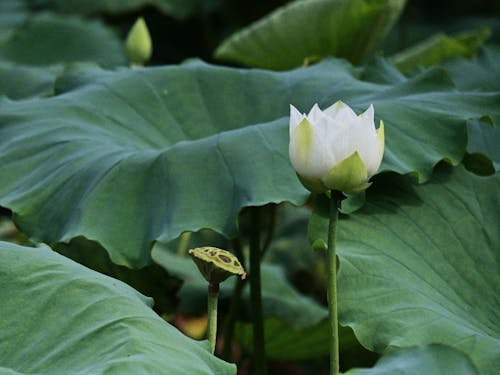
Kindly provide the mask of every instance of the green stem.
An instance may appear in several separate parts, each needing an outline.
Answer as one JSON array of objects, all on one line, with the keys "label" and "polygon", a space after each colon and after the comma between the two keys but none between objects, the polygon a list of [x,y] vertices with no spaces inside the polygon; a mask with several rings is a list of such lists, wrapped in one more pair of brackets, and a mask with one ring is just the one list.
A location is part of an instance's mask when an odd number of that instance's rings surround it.
[{"label": "green stem", "polygon": [[264,329],[262,307],[261,286],[260,263],[261,258],[260,239],[260,221],[259,208],[252,208],[252,222],[250,240],[250,287],[253,329],[253,343],[254,365],[254,373],[261,375],[267,374],[266,360],[264,338]]},{"label": "green stem", "polygon": [[[223,333],[224,337],[224,344],[222,352],[222,358],[228,361],[231,361],[232,349],[232,343],[237,315],[242,293],[245,285],[245,281],[238,277],[234,287],[228,312],[224,321]],[[240,241],[237,239],[233,241],[233,249],[237,258],[239,259],[244,269],[246,269],[244,262],[244,257]]]},{"label": "green stem", "polygon": [[271,204],[268,208],[267,212],[269,217],[269,221],[268,226],[267,235],[263,243],[261,251],[261,258],[262,260],[273,239],[275,230],[276,222],[276,217],[277,205],[275,204]]},{"label": "green stem", "polygon": [[209,284],[208,289],[208,337],[210,348],[211,353],[214,354],[215,350],[217,333],[217,308],[218,304],[219,284]]},{"label": "green stem", "polygon": [[337,268],[336,253],[336,230],[338,219],[338,208],[340,201],[340,192],[333,190],[331,191],[330,208],[330,214],[328,234],[327,265],[328,282],[327,291],[329,315],[331,333],[330,340],[330,375],[339,375],[339,350],[338,327],[337,296],[337,283],[336,272]]}]

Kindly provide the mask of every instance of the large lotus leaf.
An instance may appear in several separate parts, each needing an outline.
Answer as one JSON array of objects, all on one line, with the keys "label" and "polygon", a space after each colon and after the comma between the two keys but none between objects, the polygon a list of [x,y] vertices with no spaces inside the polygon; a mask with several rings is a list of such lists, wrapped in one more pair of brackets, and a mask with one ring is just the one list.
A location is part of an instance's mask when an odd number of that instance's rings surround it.
[{"label": "large lotus leaf", "polygon": [[444,60],[456,57],[472,57],[490,35],[489,29],[480,29],[473,31],[465,32],[455,36],[451,37],[441,33],[433,36],[415,45],[401,51],[394,55],[391,59],[395,66],[403,72],[407,72],[412,70],[419,66],[429,66],[438,64]]},{"label": "large lotus leaf", "polygon": [[[58,253],[93,270],[119,280],[127,284],[139,292],[154,299],[155,303],[155,311],[161,315],[171,313],[177,306],[177,299],[176,295],[179,285],[179,279],[170,275],[161,267],[155,264],[151,264],[141,269],[132,269],[114,264],[109,258],[108,253],[97,243],[79,237],[70,241],[70,244],[57,244],[54,248]],[[204,297],[203,302],[206,302]]]},{"label": "large lotus leaf", "polygon": [[150,307],[152,301],[121,282],[88,269],[46,248],[31,248],[0,242],[0,310],[2,314],[0,321],[0,331],[2,335],[0,342],[0,364],[7,373],[38,374],[167,374],[236,374],[235,367],[218,359],[210,354],[207,345],[187,338],[154,313]]},{"label": "large lotus leaf", "polygon": [[57,10],[63,12],[84,14],[101,13],[107,13],[116,14],[132,12],[144,7],[149,6],[155,7],[164,13],[178,19],[184,19],[202,10],[210,10],[217,4],[218,0],[119,0],[121,1],[112,0],[46,0],[46,2]]},{"label": "large lotus leaf", "polygon": [[87,20],[76,16],[60,15],[49,13],[40,13],[28,17],[25,22],[17,23],[19,16],[15,14],[15,20],[11,23],[12,31],[0,45],[0,58],[11,62],[29,65],[46,65],[69,62],[82,61],[95,62],[103,66],[109,67],[127,64],[121,40],[109,29],[100,22]]},{"label": "large lotus leaf", "polygon": [[345,373],[345,375],[441,375],[445,374],[462,375],[475,375],[477,372],[467,355],[457,350],[447,346],[434,344],[425,346],[405,348],[391,351],[382,357],[372,369],[353,369]]},{"label": "large lotus leaf", "polygon": [[433,343],[440,343],[451,346],[468,354],[482,374],[495,375],[500,367],[500,254],[499,250],[500,238],[500,173],[487,177],[476,176],[461,167],[453,168],[444,166],[438,168],[431,182],[418,186],[412,185],[406,177],[385,176],[377,181],[367,192],[367,204],[347,219],[340,222],[338,250],[340,261],[339,284],[339,314],[342,324],[351,326],[362,344],[371,350],[382,351],[389,346],[400,347]]},{"label": "large lotus leaf", "polygon": [[34,240],[49,243],[69,240],[80,235],[99,242],[108,250],[113,261],[123,265],[142,266],[150,260],[149,248],[154,240],[170,241],[186,230],[196,231],[208,227],[226,236],[237,235],[236,218],[242,207],[285,201],[302,205],[308,194],[299,182],[289,162],[288,151],[288,116],[290,102],[305,112],[317,101],[323,108],[342,98],[360,112],[374,102],[378,118],[384,119],[386,126],[386,150],[382,168],[403,173],[416,173],[423,180],[429,176],[434,165],[444,158],[456,163],[462,159],[466,145],[466,119],[489,115],[496,121],[500,116],[500,94],[457,92],[443,71],[435,69],[395,84],[378,84],[359,81],[353,68],[343,61],[331,59],[312,67],[282,73],[217,67],[198,62],[175,66],[109,72],[97,69],[76,68],[58,80],[58,92],[70,90],[52,98],[0,103],[0,204],[12,210],[16,224]]},{"label": "large lotus leaf", "polygon": [[345,58],[354,63],[358,63],[371,53],[399,16],[406,2],[405,0],[308,0],[306,1],[295,1],[280,8],[269,15],[226,39],[215,51],[215,57],[220,60],[235,62],[249,66],[279,70],[283,70],[301,66],[308,57],[314,59],[332,55]]},{"label": "large lotus leaf", "polygon": [[38,96],[48,96],[54,94],[54,87],[57,76],[62,72],[64,66],[57,65],[46,67],[22,66],[18,64],[5,61],[0,61],[0,95],[5,95],[10,98],[15,100]]}]

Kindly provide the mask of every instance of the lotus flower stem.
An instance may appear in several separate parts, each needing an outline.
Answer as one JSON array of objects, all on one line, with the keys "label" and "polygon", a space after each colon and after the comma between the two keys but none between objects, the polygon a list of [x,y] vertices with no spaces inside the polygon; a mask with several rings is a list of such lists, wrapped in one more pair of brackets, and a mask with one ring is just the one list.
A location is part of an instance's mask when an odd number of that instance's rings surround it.
[{"label": "lotus flower stem", "polygon": [[211,353],[214,354],[216,345],[217,329],[217,312],[219,289],[219,284],[209,284],[208,287],[208,339]]},{"label": "lotus flower stem", "polygon": [[341,200],[341,193],[332,189],[331,193],[330,204],[330,213],[328,235],[327,262],[327,268],[328,280],[327,291],[329,318],[331,331],[330,342],[330,375],[339,375],[339,350],[338,327],[337,296],[337,278],[336,272],[337,268],[336,253],[336,230],[338,219],[338,210]]},{"label": "lotus flower stem", "polygon": [[252,208],[252,226],[250,238],[250,288],[252,312],[253,329],[254,373],[261,375],[267,374],[265,347],[264,338],[264,329],[262,308],[261,285],[260,263],[261,259],[260,234],[260,213],[259,208]]}]

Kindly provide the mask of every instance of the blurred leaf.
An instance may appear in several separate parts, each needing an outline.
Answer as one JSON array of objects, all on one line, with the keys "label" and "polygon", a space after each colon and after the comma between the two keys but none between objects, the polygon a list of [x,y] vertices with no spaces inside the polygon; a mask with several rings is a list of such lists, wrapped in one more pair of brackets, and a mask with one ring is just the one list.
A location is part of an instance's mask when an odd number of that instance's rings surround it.
[{"label": "blurred leaf", "polygon": [[127,64],[121,40],[109,29],[100,22],[87,20],[74,16],[65,16],[49,13],[40,13],[30,16],[25,22],[19,23],[12,22],[13,29],[7,38],[0,45],[0,58],[15,63],[30,65],[47,65],[80,61],[95,62],[106,67],[110,67]]},{"label": "blurred leaf", "polygon": [[154,313],[149,307],[152,301],[121,282],[90,270],[46,248],[27,248],[0,241],[0,304],[2,315],[0,326],[2,337],[0,344],[0,361],[8,373],[40,374],[81,373],[104,374],[116,373],[139,374],[165,373],[174,374],[205,374],[209,373],[236,374],[235,366],[223,362],[210,354],[207,345],[192,340],[184,336]]},{"label": "blurred leaf", "polygon": [[345,375],[439,375],[447,374],[460,375],[475,375],[477,372],[467,355],[448,346],[432,344],[426,346],[397,349],[391,350],[381,358],[373,368],[369,369],[353,369],[346,372]]},{"label": "blurred leaf", "polygon": [[[274,360],[289,360],[296,361],[328,356],[329,352],[330,336],[329,320],[326,318],[310,325],[302,326],[294,326],[274,317],[269,317],[264,320],[265,345],[267,357]],[[373,362],[373,357],[378,358],[377,354],[368,351],[359,344],[350,328],[339,326],[340,357],[344,366],[353,363],[371,365]],[[249,353],[253,353],[253,326],[249,323],[240,322],[236,324],[235,336],[245,352]]]},{"label": "blurred leaf", "polygon": [[405,0],[310,0],[306,1],[295,1],[280,8],[269,15],[229,37],[215,50],[215,57],[220,60],[234,62],[249,66],[278,70],[283,70],[301,66],[307,58],[333,56],[345,58],[354,63],[359,63],[372,52],[399,16],[406,2]]},{"label": "blurred leaf", "polygon": [[[291,325],[298,327],[309,327],[318,323],[327,316],[327,309],[312,299],[301,294],[291,285],[286,276],[284,270],[281,266],[268,264],[263,263],[261,268],[263,308],[266,316],[271,316],[279,318]],[[248,295],[248,304],[250,302]]]},{"label": "blurred leaf", "polygon": [[458,89],[463,90],[480,90],[494,92],[498,91],[500,84],[500,54],[500,47],[495,45],[485,45],[480,51],[476,59],[472,60],[462,59],[455,59],[444,63],[444,67],[453,80]]},{"label": "blurred leaf", "polygon": [[152,6],[164,13],[173,17],[181,20],[200,12],[212,10],[220,1],[216,0],[121,0],[119,1],[113,0],[45,0],[49,5],[62,12],[84,14],[104,13],[115,14],[129,13],[150,6]]},{"label": "blurred leaf", "polygon": [[[277,317],[296,327],[313,325],[322,320],[327,314],[326,308],[309,298],[300,294],[288,281],[282,267],[269,264],[262,264],[261,274],[262,278],[262,293],[264,315]],[[152,256],[155,262],[183,280],[184,284],[179,293],[181,300],[188,299],[192,308],[197,302],[205,308],[208,283],[201,275],[191,258],[187,256],[178,256],[162,246],[155,246]],[[235,279],[233,278],[220,284],[221,298],[230,297]],[[248,307],[250,303],[248,290],[244,291],[242,303]]]},{"label": "blurred leaf", "polygon": [[488,29],[479,29],[472,31],[465,32],[452,37],[442,34],[438,34],[427,39],[394,55],[391,59],[395,66],[404,72],[408,72],[419,66],[427,67],[438,64],[447,59],[458,57],[472,57],[491,34]]},{"label": "blurred leaf", "polygon": [[[467,150],[468,154],[464,162],[468,169],[483,175],[492,174],[496,171],[500,171],[500,127],[483,121],[470,121],[468,124],[468,143]],[[471,165],[472,162],[474,166]]]},{"label": "blurred leaf", "polygon": [[442,70],[433,69],[409,79],[391,84],[376,84],[358,80],[354,69],[343,61],[331,59],[315,66],[283,73],[255,70],[223,68],[195,62],[179,66],[121,70],[112,72],[86,67],[74,67],[58,78],[55,97],[14,102],[0,100],[0,205],[13,210],[15,224],[35,241],[54,243],[80,236],[99,242],[108,252],[115,263],[138,268],[150,262],[150,248],[154,240],[169,242],[183,232],[209,228],[228,237],[237,236],[236,218],[243,207],[286,201],[296,204],[303,204],[309,193],[300,184],[289,162],[288,151],[288,116],[290,102],[305,112],[317,101],[324,109],[340,98],[360,112],[374,103],[377,119],[383,119],[386,127],[386,149],[381,169],[416,174],[421,181],[428,178],[435,164],[444,158],[458,164],[466,153],[466,120],[489,115],[496,123],[500,117],[500,93],[458,92]]},{"label": "blurred leaf", "polygon": [[[319,357],[327,356],[329,352],[329,343],[330,337],[328,320],[324,320],[312,325],[301,327],[294,327],[276,318],[266,318],[264,324],[266,355],[269,359],[278,360],[302,360]],[[246,323],[238,322],[235,331],[236,338],[246,352],[252,353],[253,349],[253,325]]]},{"label": "blurred leaf", "polygon": [[11,34],[15,32],[15,27],[20,24],[26,20],[29,14],[29,10],[27,5],[24,1],[20,0],[2,0],[0,3],[0,45],[10,38]]},{"label": "blurred leaf", "polygon": [[500,261],[498,224],[500,220],[500,174],[488,177],[480,177],[468,172],[462,167],[439,166],[429,183],[418,186],[413,185],[404,177],[384,175],[367,192],[367,204],[359,211],[340,222],[338,252],[340,259],[339,286],[339,314],[341,323],[352,327],[361,343],[369,349],[381,352],[390,346],[402,347],[432,343],[446,344],[469,354],[481,374],[494,375],[500,366],[500,278],[499,267]]},{"label": "blurred leaf", "polygon": [[48,67],[42,67],[24,66],[14,63],[4,61],[0,61],[0,95],[5,95],[11,99],[15,100],[39,96],[49,96],[54,94],[54,87],[57,76],[62,72],[63,68],[61,65],[57,65]]}]

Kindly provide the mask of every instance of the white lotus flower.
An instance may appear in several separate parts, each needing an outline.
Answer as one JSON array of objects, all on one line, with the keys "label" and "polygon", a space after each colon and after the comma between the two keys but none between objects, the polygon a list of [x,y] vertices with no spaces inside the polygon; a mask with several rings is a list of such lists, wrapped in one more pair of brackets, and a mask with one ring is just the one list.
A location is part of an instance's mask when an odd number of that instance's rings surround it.
[{"label": "white lotus flower", "polygon": [[375,174],[381,163],[384,150],[384,123],[380,120],[380,127],[376,130],[374,122],[374,109],[372,104],[363,114],[357,116],[350,107],[339,101],[322,112],[316,103],[307,115],[301,114],[292,104],[290,118],[290,136],[289,153],[292,164],[304,186],[314,192],[323,192],[327,190],[336,190],[351,194],[362,191],[369,186],[368,179]]}]

